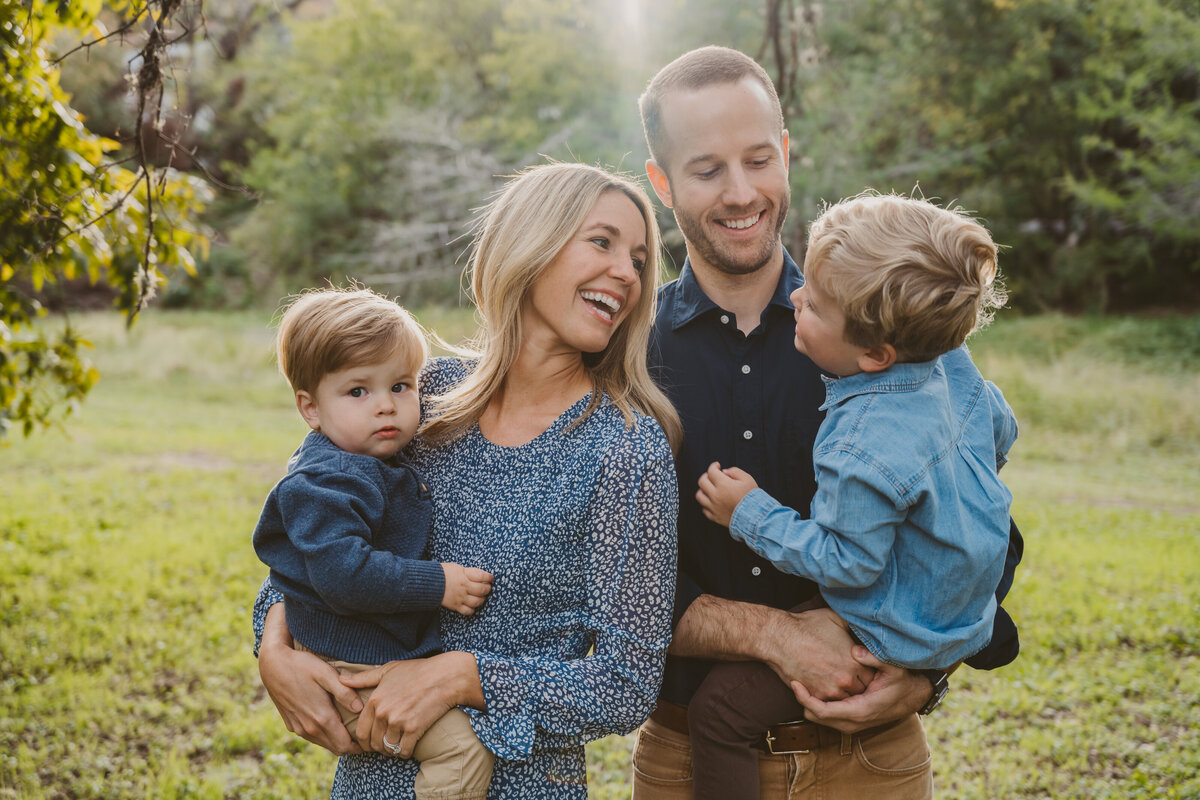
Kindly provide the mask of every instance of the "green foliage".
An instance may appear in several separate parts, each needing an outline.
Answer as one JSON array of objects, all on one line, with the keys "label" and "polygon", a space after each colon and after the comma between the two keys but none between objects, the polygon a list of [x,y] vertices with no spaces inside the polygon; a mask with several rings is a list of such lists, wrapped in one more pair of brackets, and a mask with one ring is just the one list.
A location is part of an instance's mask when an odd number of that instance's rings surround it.
[{"label": "green foliage", "polygon": [[[263,499],[305,430],[274,363],[268,314],[152,313],[146,324],[128,331],[116,314],[87,314],[78,323],[96,345],[105,376],[69,432],[15,441],[5,452],[5,474],[0,486],[0,589],[0,798],[234,797],[258,800],[326,796],[334,765],[332,756],[286,732],[257,678],[250,646],[250,602],[265,572],[248,542]],[[1001,318],[971,342],[982,371],[1005,389],[1023,428],[1004,476],[1016,496],[1015,515],[1026,536],[1026,556],[1007,604],[1020,626],[1024,650],[1015,664],[994,672],[958,671],[947,703],[927,720],[939,796],[968,800],[1000,798],[1200,798],[1200,593],[1196,475],[1200,473],[1200,360],[1191,318]],[[628,798],[630,737],[610,737],[589,746],[590,797]],[[470,332],[471,313],[418,309],[417,317],[453,342]],[[1176,425],[1169,439],[1152,433]]]},{"label": "green foliage", "polygon": [[[821,157],[845,160],[846,140],[853,166],[840,186],[828,176],[816,186],[828,200],[857,192],[866,184],[907,191],[919,183],[924,192],[959,201],[986,217],[998,241],[1008,246],[1003,262],[1017,303],[1065,308],[1131,307],[1152,302],[1196,302],[1194,283],[1200,264],[1200,234],[1194,224],[1200,199],[1200,77],[1194,59],[1200,48],[1200,10],[1195,3],[1164,0],[976,0],[896,4],[868,1],[844,5],[830,23],[828,69],[814,76],[804,128],[851,135],[821,141]],[[801,172],[798,182],[808,194],[813,180]],[[836,108],[833,101],[854,96],[849,108]]]},{"label": "green foliage", "polygon": [[192,269],[191,248],[205,245],[203,236],[185,225],[190,214],[204,204],[208,190],[200,180],[168,171],[156,176],[143,170],[133,171],[109,160],[118,144],[89,132],[62,88],[50,49],[54,36],[66,29],[82,36],[99,11],[99,0],[76,3],[0,1],[0,52],[5,64],[0,89],[0,439],[15,422],[27,433],[73,410],[97,381],[97,372],[80,357],[86,342],[67,327],[50,339],[33,322],[44,311],[38,296],[61,281],[81,277],[118,288],[118,306],[132,318],[145,304],[170,268]]}]

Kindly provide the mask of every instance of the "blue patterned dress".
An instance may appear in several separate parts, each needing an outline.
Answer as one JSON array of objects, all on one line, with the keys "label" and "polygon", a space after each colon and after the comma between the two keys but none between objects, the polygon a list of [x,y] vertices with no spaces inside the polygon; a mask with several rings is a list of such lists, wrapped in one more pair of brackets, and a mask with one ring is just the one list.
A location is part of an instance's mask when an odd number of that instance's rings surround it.
[{"label": "blue patterned dress", "polygon": [[[567,430],[588,405],[585,396],[533,441],[512,448],[492,444],[475,426],[462,438],[436,449],[414,442],[408,454],[431,488],[436,508],[432,558],[483,568],[496,576],[492,595],[477,614],[468,618],[443,610],[440,625],[445,650],[469,651],[476,656],[487,712],[468,709],[476,734],[498,757],[488,797],[492,800],[587,798],[584,743],[609,734],[631,732],[648,716],[656,700],[669,638],[675,578],[677,490],[673,461],[664,433],[653,419],[640,415],[630,431],[617,407],[605,402],[581,424]],[[369,753],[341,757],[330,797],[364,800],[413,798],[414,761]],[[468,366],[459,359],[435,359],[422,376],[422,396],[443,393],[465,377]],[[260,593],[253,617],[258,638],[268,606],[282,599],[267,583]]]}]

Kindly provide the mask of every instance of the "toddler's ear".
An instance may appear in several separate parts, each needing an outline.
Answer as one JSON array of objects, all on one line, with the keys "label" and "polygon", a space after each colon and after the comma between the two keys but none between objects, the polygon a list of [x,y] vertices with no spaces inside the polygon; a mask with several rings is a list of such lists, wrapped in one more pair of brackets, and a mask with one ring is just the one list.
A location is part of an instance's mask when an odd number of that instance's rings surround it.
[{"label": "toddler's ear", "polygon": [[314,399],[307,391],[297,391],[295,396],[297,409],[302,417],[312,430],[316,431],[320,431],[320,420],[318,410]]},{"label": "toddler's ear", "polygon": [[885,344],[867,349],[858,357],[858,366],[862,372],[876,372],[885,370],[897,362],[897,354],[895,348],[890,344]]}]

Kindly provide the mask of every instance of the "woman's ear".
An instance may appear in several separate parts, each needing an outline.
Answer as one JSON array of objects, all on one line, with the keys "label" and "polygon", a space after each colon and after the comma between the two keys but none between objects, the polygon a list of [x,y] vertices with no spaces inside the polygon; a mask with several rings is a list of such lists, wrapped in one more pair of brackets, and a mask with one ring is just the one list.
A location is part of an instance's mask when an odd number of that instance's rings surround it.
[{"label": "woman's ear", "polygon": [[886,343],[878,346],[866,349],[858,358],[857,364],[862,372],[877,372],[885,370],[896,363],[897,355],[895,348],[890,344]]},{"label": "woman's ear", "polygon": [[669,181],[664,170],[659,166],[655,160],[651,159],[645,163],[647,176],[654,191],[662,203],[669,208],[673,208]]},{"label": "woman's ear", "polygon": [[298,391],[295,393],[297,409],[302,417],[312,430],[316,431],[320,431],[320,421],[318,408],[313,397],[307,391]]}]

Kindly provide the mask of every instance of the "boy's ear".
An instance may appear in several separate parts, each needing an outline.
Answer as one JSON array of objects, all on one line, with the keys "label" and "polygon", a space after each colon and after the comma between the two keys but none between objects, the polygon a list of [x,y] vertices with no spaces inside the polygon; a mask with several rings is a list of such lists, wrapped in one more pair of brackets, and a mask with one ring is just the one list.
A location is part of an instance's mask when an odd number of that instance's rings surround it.
[{"label": "boy's ear", "polygon": [[665,171],[659,166],[655,160],[651,159],[645,163],[647,176],[654,191],[662,203],[669,208],[673,208],[669,182]]},{"label": "boy's ear", "polygon": [[886,343],[878,346],[866,349],[858,358],[858,366],[862,372],[876,372],[885,370],[896,363],[897,355],[895,348],[890,344]]},{"label": "boy's ear", "polygon": [[297,409],[302,417],[312,430],[319,431],[320,427],[320,421],[317,406],[313,397],[308,392],[300,390],[295,393],[296,403]]}]

